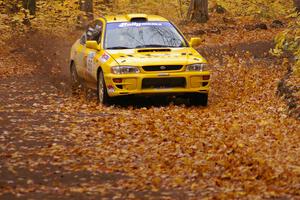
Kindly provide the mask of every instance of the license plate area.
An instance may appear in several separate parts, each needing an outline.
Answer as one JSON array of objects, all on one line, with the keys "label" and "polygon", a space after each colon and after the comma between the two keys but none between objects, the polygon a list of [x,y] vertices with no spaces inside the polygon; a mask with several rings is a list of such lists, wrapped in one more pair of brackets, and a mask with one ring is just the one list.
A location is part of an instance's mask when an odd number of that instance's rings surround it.
[{"label": "license plate area", "polygon": [[142,89],[162,89],[179,88],[185,88],[186,86],[186,79],[181,77],[177,77],[175,78],[147,78],[143,79],[142,84]]}]

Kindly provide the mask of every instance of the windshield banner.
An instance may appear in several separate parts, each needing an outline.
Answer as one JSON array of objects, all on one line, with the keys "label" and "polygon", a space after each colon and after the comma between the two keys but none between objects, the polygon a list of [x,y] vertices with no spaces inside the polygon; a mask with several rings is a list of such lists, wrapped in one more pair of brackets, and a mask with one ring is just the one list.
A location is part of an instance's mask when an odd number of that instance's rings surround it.
[{"label": "windshield banner", "polygon": [[119,28],[136,27],[140,27],[151,26],[162,27],[162,26],[166,27],[170,27],[172,25],[168,22],[122,22],[120,23],[108,23],[107,25],[107,29],[115,29]]}]

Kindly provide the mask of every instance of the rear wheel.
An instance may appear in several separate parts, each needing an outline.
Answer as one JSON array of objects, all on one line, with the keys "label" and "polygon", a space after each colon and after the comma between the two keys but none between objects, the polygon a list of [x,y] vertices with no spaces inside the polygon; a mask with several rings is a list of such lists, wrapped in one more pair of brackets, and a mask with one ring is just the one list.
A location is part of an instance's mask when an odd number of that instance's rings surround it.
[{"label": "rear wheel", "polygon": [[100,104],[109,104],[111,103],[111,99],[108,94],[107,89],[104,78],[103,72],[101,70],[98,75],[98,79],[97,90],[98,100]]},{"label": "rear wheel", "polygon": [[79,78],[77,72],[76,67],[74,62],[72,62],[70,70],[71,76],[71,83],[72,91],[76,91],[79,88],[80,84]]},{"label": "rear wheel", "polygon": [[192,105],[199,106],[199,105],[203,106],[207,106],[208,104],[208,94],[196,93],[198,94],[194,94],[190,97],[190,101]]}]

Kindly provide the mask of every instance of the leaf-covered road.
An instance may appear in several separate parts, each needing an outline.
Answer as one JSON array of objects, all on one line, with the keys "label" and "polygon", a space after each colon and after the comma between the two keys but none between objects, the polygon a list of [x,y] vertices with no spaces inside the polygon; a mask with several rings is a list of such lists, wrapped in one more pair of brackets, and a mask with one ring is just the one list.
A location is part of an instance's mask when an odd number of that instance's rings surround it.
[{"label": "leaf-covered road", "polygon": [[[276,96],[277,83],[285,74],[287,67],[269,56],[259,56],[255,59],[251,54],[240,51],[234,52],[227,48],[219,51],[205,51],[210,61],[214,64],[212,90],[209,107],[190,107],[174,103],[167,106],[152,105],[136,99],[129,105],[124,106],[104,107],[98,105],[93,97],[86,101],[83,94],[72,96],[69,89],[67,63],[69,47],[72,39],[67,40],[37,33],[22,39],[22,45],[16,46],[9,52],[1,52],[0,65],[9,67],[1,75],[0,94],[0,199],[97,199],[171,199],[300,199],[300,122],[287,116],[285,103]],[[252,53],[262,49],[258,46]],[[134,107],[137,102],[140,106]],[[17,72],[17,76],[11,75]]]}]

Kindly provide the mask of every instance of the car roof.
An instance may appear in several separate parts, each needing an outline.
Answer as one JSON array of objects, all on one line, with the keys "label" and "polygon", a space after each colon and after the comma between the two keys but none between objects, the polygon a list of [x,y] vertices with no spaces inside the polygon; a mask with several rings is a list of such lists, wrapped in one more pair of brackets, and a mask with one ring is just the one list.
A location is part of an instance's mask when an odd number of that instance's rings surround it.
[{"label": "car roof", "polygon": [[146,18],[148,22],[149,21],[168,21],[168,20],[160,16],[156,15],[138,14],[127,14],[125,15],[111,15],[103,17],[107,22],[107,23],[116,22],[129,22],[133,19],[135,18],[139,19],[142,18]]}]

